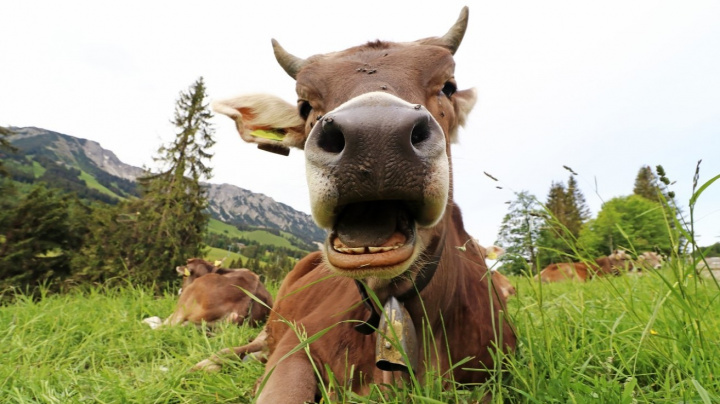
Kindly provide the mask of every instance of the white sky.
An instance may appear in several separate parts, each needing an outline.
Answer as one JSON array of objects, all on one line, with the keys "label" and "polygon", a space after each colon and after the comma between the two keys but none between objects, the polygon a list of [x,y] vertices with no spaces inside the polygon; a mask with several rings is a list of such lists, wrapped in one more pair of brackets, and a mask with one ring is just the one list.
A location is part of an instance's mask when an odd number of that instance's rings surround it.
[{"label": "white sky", "polygon": [[[275,62],[269,40],[274,37],[290,52],[301,57],[342,49],[376,39],[407,41],[444,34],[456,19],[463,5],[470,5],[470,26],[456,56],[458,86],[478,88],[479,101],[454,150],[455,199],[463,210],[467,229],[485,245],[493,242],[513,191],[528,190],[544,202],[552,181],[567,181],[566,164],[580,174],[578,181],[594,215],[604,199],[630,194],[640,166],[663,164],[686,211],[696,163],[702,158],[700,183],[720,173],[720,2],[714,1],[458,1],[454,0],[416,1],[133,1],[65,1],[0,1],[0,126],[35,126],[99,142],[125,162],[137,166],[150,165],[158,147],[175,135],[170,123],[177,97],[199,76],[204,76],[211,100],[249,92],[269,92],[295,103],[294,83]],[[213,182],[235,184],[309,213],[302,152],[294,150],[289,157],[276,156],[241,142],[230,119],[217,115]],[[720,240],[720,182],[709,188],[696,206],[696,229],[704,246]],[[502,191],[483,174],[485,170],[501,180]]]}]

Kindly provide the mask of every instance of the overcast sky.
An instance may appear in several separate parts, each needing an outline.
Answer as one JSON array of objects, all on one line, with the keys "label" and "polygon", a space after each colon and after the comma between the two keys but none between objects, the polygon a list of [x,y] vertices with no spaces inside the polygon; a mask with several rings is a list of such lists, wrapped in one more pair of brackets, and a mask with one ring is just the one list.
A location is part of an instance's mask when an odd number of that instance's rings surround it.
[{"label": "overcast sky", "polygon": [[[414,1],[138,1],[109,2],[68,0],[64,1],[0,1],[0,126],[35,126],[98,142],[128,164],[150,167],[157,148],[176,134],[170,123],[178,94],[203,75],[211,100],[252,92],[268,92],[295,103],[294,83],[274,61],[270,41],[274,37],[290,52],[301,57],[343,49],[375,39],[406,41],[445,34],[465,4],[470,6],[469,29],[456,55],[458,87],[476,87],[480,98],[453,151],[456,201],[463,210],[467,229],[484,244],[493,243],[514,191],[527,190],[544,202],[552,181],[567,181],[566,164],[579,174],[577,179],[594,216],[604,200],[631,194],[635,177],[642,165],[663,165],[686,212],[696,164],[702,158],[701,183],[720,173],[720,1],[458,1],[454,0]],[[242,142],[228,118],[217,115],[213,120],[216,133],[213,182],[235,184],[309,213],[302,151],[293,150],[289,158],[270,154]],[[720,181],[706,192],[696,206],[696,229],[704,246],[720,241]],[[501,180],[497,184],[483,174],[484,170]]]}]

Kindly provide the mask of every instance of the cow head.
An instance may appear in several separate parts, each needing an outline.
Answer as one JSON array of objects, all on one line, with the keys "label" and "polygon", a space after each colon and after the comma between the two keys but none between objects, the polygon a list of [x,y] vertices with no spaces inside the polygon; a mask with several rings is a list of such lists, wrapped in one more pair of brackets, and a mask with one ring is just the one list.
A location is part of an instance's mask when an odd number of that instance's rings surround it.
[{"label": "cow head", "polygon": [[454,75],[454,55],[464,35],[468,19],[468,11],[465,7],[454,26],[443,36],[402,43],[376,41],[342,51],[302,59],[285,51],[276,41],[272,41],[276,58],[285,71],[296,80],[297,106],[268,95],[248,95],[213,103],[214,109],[233,118],[242,138],[266,150],[287,154],[289,147],[304,149],[312,213],[315,221],[330,233],[322,249],[329,267],[340,274],[354,278],[391,279],[413,269],[418,258],[438,236],[440,223],[451,199],[450,143],[456,139],[458,126],[463,124],[476,99],[475,89],[458,91]]},{"label": "cow head", "polygon": [[654,252],[646,251],[639,255],[635,263],[635,267],[639,270],[648,269],[658,269],[662,267],[663,260],[662,256]]},{"label": "cow head", "polygon": [[183,280],[182,289],[184,289],[199,277],[216,271],[216,267],[204,260],[199,258],[189,258],[185,266],[177,266],[176,271],[179,276],[183,276]]}]

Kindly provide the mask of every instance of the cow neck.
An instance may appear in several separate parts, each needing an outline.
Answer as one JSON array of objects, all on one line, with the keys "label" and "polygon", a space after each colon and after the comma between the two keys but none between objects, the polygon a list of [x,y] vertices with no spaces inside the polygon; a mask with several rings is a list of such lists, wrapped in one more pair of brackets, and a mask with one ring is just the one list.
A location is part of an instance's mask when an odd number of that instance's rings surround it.
[{"label": "cow neck", "polygon": [[[434,252],[431,258],[427,260],[421,269],[419,270],[415,279],[407,290],[395,296],[397,300],[403,303],[419,295],[422,290],[430,283],[439,265],[444,250],[445,238],[445,232],[444,229],[440,236],[435,237],[433,248]],[[370,311],[370,317],[364,322],[355,326],[355,329],[362,334],[369,335],[373,333],[379,326],[381,315],[375,307],[368,293],[366,285],[359,280],[355,280],[355,282],[365,307]]]}]

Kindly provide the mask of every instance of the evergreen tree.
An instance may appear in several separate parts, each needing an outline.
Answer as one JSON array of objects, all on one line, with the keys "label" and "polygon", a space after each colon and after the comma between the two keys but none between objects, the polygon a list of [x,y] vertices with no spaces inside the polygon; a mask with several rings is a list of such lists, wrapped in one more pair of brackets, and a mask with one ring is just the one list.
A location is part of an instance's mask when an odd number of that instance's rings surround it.
[{"label": "evergreen tree", "polygon": [[633,194],[641,196],[655,202],[661,202],[661,191],[658,183],[658,179],[653,172],[650,166],[643,166],[639,170],[634,183]]},{"label": "evergreen tree", "polygon": [[213,133],[209,120],[212,116],[205,101],[206,93],[203,79],[199,78],[186,92],[182,92],[177,102],[173,123],[178,130],[174,142],[160,147],[156,159],[163,167],[160,173],[149,173],[139,179],[141,194],[139,199],[127,201],[117,207],[100,210],[94,215],[92,223],[93,228],[91,246],[86,249],[87,263],[77,275],[88,280],[106,280],[116,276],[122,279],[131,279],[134,283],[159,285],[177,277],[174,267],[184,264],[188,258],[203,256],[203,240],[209,218],[206,209],[208,204],[206,189],[200,182],[211,178],[211,168],[206,164],[213,156],[206,151],[214,144]]},{"label": "evergreen tree", "polygon": [[548,194],[548,198],[545,206],[548,211],[553,217],[557,223],[565,225],[567,222],[567,205],[566,207],[567,200],[565,187],[562,182],[557,183],[553,181],[551,184],[550,190]]},{"label": "evergreen tree", "polygon": [[47,187],[43,184],[38,184],[19,200],[16,205],[4,213],[0,226],[0,234],[3,241],[0,245],[0,283],[4,289],[10,286],[21,287],[28,286],[32,289],[41,281],[57,281],[69,275],[71,259],[80,248],[86,228],[87,209],[71,196]]},{"label": "evergreen tree", "polygon": [[177,102],[173,124],[178,130],[175,140],[169,145],[160,147],[155,161],[163,164],[167,169],[157,174],[149,174],[139,179],[141,187],[141,212],[143,225],[151,224],[143,235],[149,251],[147,255],[139,258],[138,266],[146,273],[159,280],[166,280],[175,276],[174,271],[175,266],[183,264],[188,258],[202,255],[202,241],[209,219],[206,209],[208,204],[206,187],[200,181],[211,179],[212,169],[205,163],[213,157],[207,150],[214,144],[213,133],[209,120],[212,116],[205,101],[206,91],[202,76],[189,88],[188,92],[182,92]]},{"label": "evergreen tree", "polygon": [[[11,153],[14,153],[18,150],[10,144],[9,140],[6,139],[14,133],[6,128],[0,126],[0,156]],[[3,164],[3,160],[0,160],[0,176],[8,176],[9,174],[6,168]]]},{"label": "evergreen tree", "polygon": [[[17,151],[10,143],[7,139],[12,133],[9,129],[0,126],[0,157],[3,157],[0,160],[0,230],[7,228],[7,223],[11,217],[11,211],[16,202],[16,191],[12,181],[6,168],[3,164],[6,156]],[[0,243],[4,242],[1,238]]]},{"label": "evergreen tree", "polygon": [[499,260],[502,264],[503,273],[520,274],[527,271],[536,272],[537,243],[543,223],[541,208],[535,197],[525,191],[521,191],[515,200],[511,202],[508,208],[508,212],[503,219],[498,235],[498,239],[495,244],[504,248],[506,252]]},{"label": "evergreen tree", "polygon": [[564,223],[569,232],[575,237],[578,237],[583,225],[590,217],[590,212],[584,196],[577,185],[577,183],[572,175],[569,178],[565,196],[566,222]]},{"label": "evergreen tree", "polygon": [[552,182],[545,207],[547,211],[546,219],[538,240],[538,260],[541,268],[551,263],[567,261],[576,259],[575,244],[583,225],[589,218],[589,210],[586,204],[584,196],[580,190],[572,174],[568,180],[567,189],[563,183]]}]

